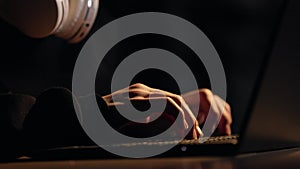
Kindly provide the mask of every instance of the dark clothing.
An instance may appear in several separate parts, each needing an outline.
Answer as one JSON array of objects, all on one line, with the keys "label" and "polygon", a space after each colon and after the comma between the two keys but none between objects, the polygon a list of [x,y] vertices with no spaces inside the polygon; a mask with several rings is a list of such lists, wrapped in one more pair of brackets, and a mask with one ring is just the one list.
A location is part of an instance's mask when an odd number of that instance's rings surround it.
[{"label": "dark clothing", "polygon": [[[1,137],[0,142],[1,149],[0,156],[0,160],[13,159],[22,155],[27,155],[37,150],[69,146],[94,145],[94,144],[85,133],[82,128],[77,117],[74,107],[72,93],[66,88],[57,87],[48,89],[41,93],[39,96],[35,97],[28,95],[8,93],[10,94],[0,94],[0,133]],[[106,106],[104,101],[99,96],[98,103],[101,108],[102,112],[107,111],[105,108]]]}]

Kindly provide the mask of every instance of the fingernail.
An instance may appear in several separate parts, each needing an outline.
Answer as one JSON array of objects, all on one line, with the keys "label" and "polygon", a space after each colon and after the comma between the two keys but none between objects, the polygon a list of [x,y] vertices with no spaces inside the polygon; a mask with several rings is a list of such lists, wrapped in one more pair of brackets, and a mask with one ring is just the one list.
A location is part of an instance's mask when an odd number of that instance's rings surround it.
[{"label": "fingernail", "polygon": [[187,122],[185,120],[184,123],[184,128],[187,129],[188,129],[189,126]]},{"label": "fingernail", "polygon": [[199,126],[196,126],[196,129],[199,135],[199,137],[203,137],[204,135],[202,131]]}]

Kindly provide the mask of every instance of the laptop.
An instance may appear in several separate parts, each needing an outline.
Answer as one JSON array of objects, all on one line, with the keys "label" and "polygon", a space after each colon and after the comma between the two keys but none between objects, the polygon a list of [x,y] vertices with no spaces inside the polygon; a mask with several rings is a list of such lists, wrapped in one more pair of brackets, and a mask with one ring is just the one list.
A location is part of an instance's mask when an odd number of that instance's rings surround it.
[{"label": "laptop", "polygon": [[[293,11],[292,8],[296,6],[300,7],[300,2],[289,3],[286,1],[280,1],[281,3],[276,4],[281,7],[269,9],[277,18],[273,20],[272,29],[266,31],[271,34],[264,47],[270,50],[259,53],[261,57],[257,60],[261,62],[255,66],[257,73],[253,76],[250,89],[245,91],[247,99],[241,98],[240,100],[247,100],[242,105],[240,109],[236,108],[239,103],[238,99],[231,101],[235,110],[243,110],[243,115],[233,120],[238,120],[231,136],[213,136],[205,139],[204,144],[201,140],[184,140],[179,142],[175,140],[162,140],[150,142],[120,143],[121,144],[104,145],[118,148],[131,149],[137,146],[161,146],[173,144],[173,148],[155,157],[199,156],[206,155],[221,156],[226,155],[236,155],[242,153],[256,152],[282,149],[300,146],[300,122],[299,124],[300,114],[298,111],[300,107],[297,99],[300,94],[300,75],[297,74],[300,72],[300,63],[298,58],[292,54],[292,52],[299,53],[297,48],[289,48],[286,46],[293,45],[293,36],[300,37],[300,33],[296,31],[292,33],[293,26],[292,25],[295,21],[290,18],[289,12]],[[97,146],[78,146],[74,147],[61,147],[33,152],[31,155],[35,160],[42,159],[80,159],[103,158],[121,158],[121,157],[108,152]]]}]

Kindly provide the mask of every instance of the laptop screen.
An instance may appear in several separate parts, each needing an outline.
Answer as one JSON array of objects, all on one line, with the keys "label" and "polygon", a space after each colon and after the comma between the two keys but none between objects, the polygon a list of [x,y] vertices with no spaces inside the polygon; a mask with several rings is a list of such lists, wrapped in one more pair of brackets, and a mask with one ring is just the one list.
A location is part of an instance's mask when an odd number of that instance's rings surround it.
[{"label": "laptop screen", "polygon": [[[101,2],[99,14],[93,29],[95,31],[107,23],[122,16],[138,12],[142,12],[149,11],[170,13],[183,18],[195,25],[209,38],[219,55],[225,70],[227,81],[227,102],[231,105],[233,116],[233,132],[238,134],[240,126],[245,114],[246,108],[252,93],[262,62],[270,48],[276,27],[280,18],[281,11],[284,5],[284,0],[254,0],[204,1],[192,0],[184,1],[176,0],[132,1],[128,2],[120,0],[107,0]],[[71,87],[71,80],[73,72],[74,64],[83,44],[68,44],[53,37],[37,40],[28,39],[15,30],[8,26],[3,21],[1,33],[3,41],[13,38],[14,44],[8,43],[2,48],[4,53],[12,53],[9,57],[2,57],[3,61],[0,62],[1,72],[1,81],[13,91],[34,95],[38,95],[47,88],[55,86],[62,86]],[[107,54],[107,58],[110,58],[110,65],[104,65],[98,72],[102,72],[103,76],[99,76],[96,81],[96,91],[102,95],[110,93],[110,79],[114,69],[120,62],[120,60],[135,51],[145,48],[155,47],[162,48],[169,50],[186,61],[195,74],[198,82],[199,88],[205,87],[210,88],[210,82],[205,67],[201,61],[195,59],[195,54],[185,45],[171,38],[154,35],[143,35],[129,38],[117,45]],[[132,82],[140,82],[176,93],[178,90],[175,83],[167,84],[168,80],[161,81],[156,75],[162,76],[160,72],[150,70],[145,72],[146,76],[139,74]],[[163,78],[171,79],[168,75]]]},{"label": "laptop screen", "polygon": [[[209,39],[218,53],[224,68],[227,82],[227,98],[222,98],[230,104],[233,118],[232,133],[239,134],[250,101],[265,58],[267,57],[272,45],[285,2],[285,0],[216,0],[212,1],[190,0],[142,0],[127,1],[121,0],[102,0],[100,6],[98,16],[92,30],[94,32],[109,22],[126,15],[141,12],[161,12],[175,15],[188,21],[200,29]],[[32,39],[25,36],[1,20],[0,25],[1,41],[5,42],[2,48],[2,53],[10,53],[1,58],[0,71],[1,81],[8,87],[10,91],[37,96],[46,89],[55,86],[60,86],[72,88],[72,77],[75,63],[84,43],[72,44],[53,36],[41,39]],[[189,47],[180,41],[168,36],[149,33],[134,36],[124,39],[114,46],[106,55],[104,61],[100,65],[96,78],[95,89],[98,94],[103,95],[111,93],[112,75],[122,60],[134,52],[147,48],[161,48],[172,52],[184,61],[192,71],[195,77],[199,88],[211,88],[211,83],[205,65]],[[141,83],[174,93],[183,93],[189,91],[180,91],[177,83],[168,73],[157,69],[146,69],[137,74],[130,83]]]},{"label": "laptop screen", "polygon": [[[152,1],[128,3],[123,1],[118,1],[119,5],[115,5],[113,1],[104,3],[100,15],[103,19],[112,20],[125,15],[137,12],[154,11],[169,13],[183,18],[195,25],[205,33],[216,49],[223,64],[226,76],[227,84],[227,98],[223,98],[230,104],[232,109],[233,123],[232,127],[233,133],[239,133],[251,97],[264,60],[270,50],[284,5],[284,0],[273,1],[271,0],[248,0],[236,1],[232,0],[228,1],[175,1]],[[193,53],[189,47],[177,40],[166,36],[150,34],[146,35],[144,34],[131,37],[122,41],[112,48],[107,55],[105,60],[109,64],[102,64],[98,71],[98,76],[96,82],[96,91],[102,94],[106,94],[110,93],[111,78],[115,69],[122,60],[132,53],[145,48],[160,48],[168,50],[172,52],[185,61],[192,70],[197,80],[199,88],[210,88],[211,86],[207,71],[202,61]],[[153,87],[169,91],[175,93],[179,93],[178,86],[172,77],[166,72],[152,69],[148,69],[136,75],[132,83],[140,82]],[[183,93],[188,91],[179,91]]]}]

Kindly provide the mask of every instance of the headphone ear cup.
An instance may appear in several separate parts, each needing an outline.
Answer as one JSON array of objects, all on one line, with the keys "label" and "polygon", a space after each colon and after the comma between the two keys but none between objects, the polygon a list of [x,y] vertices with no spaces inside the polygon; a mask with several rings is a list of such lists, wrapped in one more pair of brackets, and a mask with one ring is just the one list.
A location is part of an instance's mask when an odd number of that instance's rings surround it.
[{"label": "headphone ear cup", "polygon": [[84,0],[85,2],[85,10],[82,11],[83,20],[82,20],[78,23],[79,28],[75,33],[69,40],[70,43],[75,43],[79,42],[88,35],[94,23],[98,13],[99,4],[99,0]]},{"label": "headphone ear cup", "polygon": [[69,1],[68,6],[65,7],[69,8],[64,10],[67,12],[67,18],[64,18],[64,19],[61,24],[57,30],[54,34],[58,37],[69,40],[69,42],[74,43],[76,43],[80,41],[87,35],[91,28],[96,18],[98,10],[99,2],[99,0],[62,0],[65,1]]}]

